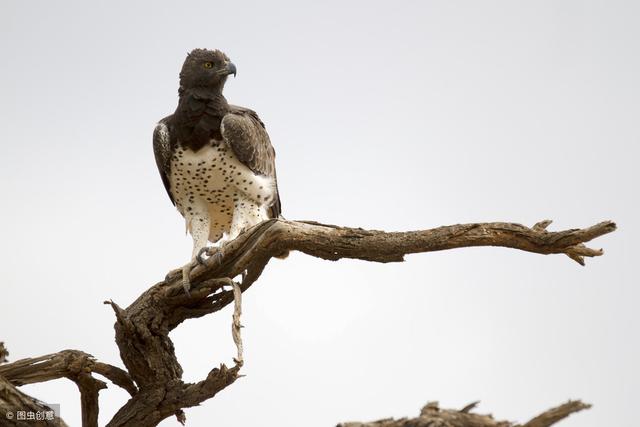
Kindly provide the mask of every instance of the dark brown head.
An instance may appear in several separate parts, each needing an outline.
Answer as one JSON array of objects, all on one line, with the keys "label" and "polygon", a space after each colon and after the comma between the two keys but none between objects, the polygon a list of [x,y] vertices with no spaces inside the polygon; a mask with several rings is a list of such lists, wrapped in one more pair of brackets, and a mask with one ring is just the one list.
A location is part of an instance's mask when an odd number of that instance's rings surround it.
[{"label": "dark brown head", "polygon": [[236,71],[236,67],[223,52],[218,50],[194,49],[187,56],[180,72],[180,86],[182,90],[199,88],[206,89],[222,90],[228,75],[233,74],[235,77]]}]

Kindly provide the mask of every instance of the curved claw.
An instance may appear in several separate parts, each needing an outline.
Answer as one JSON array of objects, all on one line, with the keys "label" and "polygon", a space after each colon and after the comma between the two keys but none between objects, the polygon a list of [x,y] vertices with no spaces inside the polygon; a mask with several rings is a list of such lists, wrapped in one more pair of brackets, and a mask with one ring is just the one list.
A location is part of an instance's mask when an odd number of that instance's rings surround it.
[{"label": "curved claw", "polygon": [[[209,247],[201,249],[196,256],[196,260],[203,266],[208,259],[212,259],[214,262],[214,264],[220,265],[224,256],[224,251],[222,246],[218,247]],[[202,256],[206,254],[208,258],[206,259]]]},{"label": "curved claw", "polygon": [[205,265],[207,259],[211,258],[216,264],[220,265],[224,256],[223,246],[218,247],[206,247],[201,249],[195,257],[196,261],[201,265]]},{"label": "curved claw", "polygon": [[211,248],[207,247],[202,247],[204,248],[200,249],[195,258],[198,263],[204,266],[206,259],[204,258],[205,254],[207,256],[211,256],[210,252]]},{"label": "curved claw", "polygon": [[221,264],[224,257],[224,251],[222,246],[220,246],[216,251],[215,253],[211,255],[211,257],[217,265],[220,265]]}]

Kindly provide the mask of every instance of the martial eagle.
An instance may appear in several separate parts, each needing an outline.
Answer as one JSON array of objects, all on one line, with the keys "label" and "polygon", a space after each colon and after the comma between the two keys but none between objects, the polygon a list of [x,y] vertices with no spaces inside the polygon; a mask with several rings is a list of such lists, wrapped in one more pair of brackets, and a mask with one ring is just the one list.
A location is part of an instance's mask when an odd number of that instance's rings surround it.
[{"label": "martial eagle", "polygon": [[[193,238],[192,261],[198,259],[210,240],[220,251],[223,244],[234,239],[243,231],[264,220],[279,217],[281,210],[275,171],[275,153],[264,125],[256,113],[250,109],[229,104],[222,93],[228,76],[236,73],[236,67],[223,52],[218,50],[196,49],[187,55],[180,73],[179,102],[175,112],[159,121],[153,133],[153,146],[157,165],[168,196],[186,221],[186,228]],[[185,290],[189,290],[189,263],[183,269],[183,283]]]}]

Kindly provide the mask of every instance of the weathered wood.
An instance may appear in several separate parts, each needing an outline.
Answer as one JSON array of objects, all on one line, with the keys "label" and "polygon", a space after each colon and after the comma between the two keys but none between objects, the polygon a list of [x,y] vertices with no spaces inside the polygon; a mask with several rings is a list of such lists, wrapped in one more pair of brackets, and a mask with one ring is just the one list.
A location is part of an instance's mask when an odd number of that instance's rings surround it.
[{"label": "weathered wood", "polygon": [[0,375],[15,386],[47,381],[62,378],[67,378],[73,381],[77,385],[81,395],[82,426],[97,427],[99,407],[98,402],[98,394],[100,390],[106,388],[106,384],[92,376],[92,372],[99,373],[125,389],[132,395],[138,390],[126,371],[104,363],[98,362],[89,354],[76,350],[64,350],[60,352],[34,358],[27,358],[0,366]]},{"label": "weathered wood", "polygon": [[41,382],[62,378],[67,378],[75,380],[79,374],[95,372],[105,377],[126,390],[132,395],[136,393],[137,389],[127,372],[119,368],[97,361],[89,354],[76,350],[64,350],[57,353],[45,355],[40,357],[23,359],[0,366],[0,374],[16,386]]},{"label": "weathered wood", "polygon": [[[151,427],[174,414],[181,423],[186,419],[182,409],[197,405],[214,396],[237,379],[242,365],[242,345],[239,334],[240,296],[238,291],[246,291],[259,277],[271,258],[295,250],[320,258],[334,261],[345,257],[377,262],[400,262],[408,254],[476,246],[502,246],[542,254],[564,254],[583,265],[585,257],[601,256],[604,251],[586,247],[584,243],[615,230],[615,223],[606,221],[584,229],[573,229],[555,232],[546,231],[551,221],[541,221],[532,227],[502,222],[451,225],[427,230],[403,232],[389,232],[335,226],[309,221],[292,221],[273,219],[257,225],[226,245],[220,256],[208,258],[203,264],[193,263],[190,274],[192,288],[189,296],[183,292],[181,268],[169,273],[165,279],[145,291],[125,310],[112,301],[104,302],[111,306],[116,316],[115,336],[126,371],[94,360],[87,354],[73,350],[0,366],[0,373],[15,385],[47,380],[63,376],[74,380],[80,389],[83,405],[83,426],[96,425],[98,391],[105,384],[91,377],[91,372],[99,373],[130,392],[131,398],[108,423],[109,427]],[[234,289],[236,303],[233,322],[233,337],[238,350],[238,357],[230,368],[225,365],[212,369],[205,379],[195,384],[183,383],[181,368],[168,334],[186,319],[199,317],[218,311],[234,301]],[[461,411],[430,410],[428,405],[420,417],[438,416],[442,426],[502,426],[498,424],[473,424],[484,416],[469,413],[471,408]],[[544,421],[557,418],[535,418],[525,427],[545,427]],[[411,424],[409,420],[392,421],[406,423],[387,425],[408,427],[428,424]],[[467,420],[462,424],[442,424],[447,416],[450,420]],[[372,426],[388,426],[379,422],[353,425]],[[231,280],[240,275],[244,278],[238,285]]]},{"label": "weathered wood", "polygon": [[589,408],[592,406],[579,401],[571,401],[554,408],[552,408],[535,417],[523,425],[523,427],[548,427],[567,417],[573,413]]},{"label": "weathered wood", "polygon": [[[336,427],[517,427],[520,425],[509,421],[497,421],[490,415],[483,415],[470,412],[479,402],[473,403],[460,410],[441,409],[437,402],[430,402],[423,407],[419,416],[415,418],[406,418],[396,419],[390,418],[369,422],[351,422],[341,423]],[[577,401],[570,401],[564,404],[544,412],[520,427],[548,427],[576,412],[590,408],[590,405]]]},{"label": "weathered wood", "polygon": [[[63,420],[56,416],[51,420],[22,420],[18,419],[18,412],[28,412],[44,414],[53,410],[42,402],[29,396],[17,389],[15,385],[5,378],[0,373],[0,426],[13,427],[69,427]],[[5,363],[8,352],[5,347],[4,343],[0,342],[0,364]],[[7,366],[3,364],[0,368]]]},{"label": "weathered wood", "polygon": [[0,364],[4,363],[7,361],[6,358],[8,356],[8,352],[5,347],[4,344],[4,342],[0,342]]}]

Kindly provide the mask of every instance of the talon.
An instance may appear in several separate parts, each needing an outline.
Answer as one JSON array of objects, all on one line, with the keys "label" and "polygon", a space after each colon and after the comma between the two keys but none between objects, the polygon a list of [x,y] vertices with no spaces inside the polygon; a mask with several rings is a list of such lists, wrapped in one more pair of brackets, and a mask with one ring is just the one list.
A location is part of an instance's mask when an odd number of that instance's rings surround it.
[{"label": "talon", "polygon": [[206,259],[204,258],[205,254],[206,256],[210,256],[211,255],[210,250],[212,248],[207,247],[203,247],[205,248],[200,249],[198,253],[195,258],[198,263],[204,266]]},{"label": "talon", "polygon": [[221,264],[224,257],[224,253],[223,246],[219,246],[221,247],[215,248],[216,249],[215,253],[211,254],[211,257],[217,265]]}]

